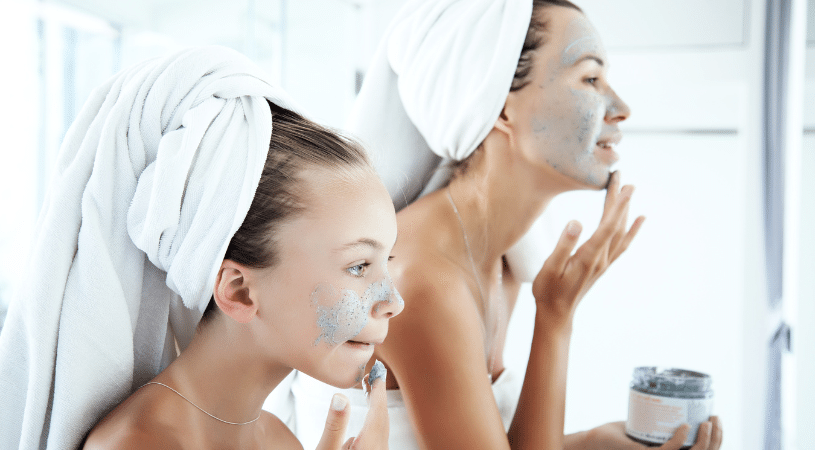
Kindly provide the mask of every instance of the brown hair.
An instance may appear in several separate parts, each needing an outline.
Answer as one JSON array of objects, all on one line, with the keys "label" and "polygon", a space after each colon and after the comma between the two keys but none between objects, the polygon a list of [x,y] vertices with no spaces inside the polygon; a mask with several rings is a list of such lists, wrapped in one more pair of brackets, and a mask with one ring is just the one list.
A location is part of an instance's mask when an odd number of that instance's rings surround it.
[{"label": "brown hair", "polygon": [[[363,148],[356,142],[282,107],[270,103],[273,130],[266,160],[254,198],[243,222],[229,243],[224,258],[252,268],[265,268],[277,265],[279,257],[275,233],[280,225],[305,209],[299,175],[306,169],[316,167],[328,168],[340,174],[353,168],[374,170]],[[212,298],[204,314],[204,318],[208,317],[213,309],[217,309]]]},{"label": "brown hair", "polygon": [[[544,8],[556,6],[572,8],[582,13],[582,9],[568,0],[532,0],[533,8],[530,22],[509,92],[517,91],[524,88],[531,82],[530,77],[533,66],[533,54],[544,42],[545,34],[548,24],[542,14]],[[473,157],[481,146],[480,144],[477,150],[461,161],[451,161],[452,177],[460,176],[465,173],[472,162]]]},{"label": "brown hair", "polygon": [[510,92],[520,90],[530,83],[529,76],[533,66],[533,54],[544,42],[545,33],[548,25],[541,12],[547,7],[556,6],[572,8],[582,13],[583,12],[578,6],[567,0],[533,0],[533,9],[529,27],[524,42],[516,69],[511,87]]}]

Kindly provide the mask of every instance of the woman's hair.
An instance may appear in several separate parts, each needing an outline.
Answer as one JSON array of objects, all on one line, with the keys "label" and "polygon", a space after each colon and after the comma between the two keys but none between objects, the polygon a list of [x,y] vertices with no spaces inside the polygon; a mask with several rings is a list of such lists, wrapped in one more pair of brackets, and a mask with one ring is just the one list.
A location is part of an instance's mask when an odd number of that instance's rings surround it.
[{"label": "woman's hair", "polygon": [[[226,251],[224,258],[252,268],[267,268],[277,265],[279,257],[275,233],[279,226],[305,209],[300,173],[307,169],[318,167],[329,169],[339,175],[348,174],[354,169],[373,169],[364,149],[356,142],[282,107],[269,103],[272,115],[272,133],[267,157],[255,195],[243,223],[232,238]],[[217,307],[212,299],[204,313],[204,320]]]},{"label": "woman's hair", "polygon": [[[534,64],[533,57],[535,51],[543,45],[548,24],[542,12],[546,7],[557,6],[572,8],[582,13],[582,9],[568,0],[533,0],[533,8],[530,22],[509,92],[517,91],[527,86],[530,82],[530,75]],[[478,149],[461,161],[454,161],[450,163],[453,178],[463,174],[467,171]]]},{"label": "woman's hair", "polygon": [[572,8],[582,13],[583,12],[578,6],[567,0],[533,0],[533,9],[530,24],[527,32],[511,86],[510,92],[520,90],[530,83],[529,76],[533,66],[533,54],[544,42],[545,33],[548,24],[543,16],[542,11],[545,7],[558,6]]}]

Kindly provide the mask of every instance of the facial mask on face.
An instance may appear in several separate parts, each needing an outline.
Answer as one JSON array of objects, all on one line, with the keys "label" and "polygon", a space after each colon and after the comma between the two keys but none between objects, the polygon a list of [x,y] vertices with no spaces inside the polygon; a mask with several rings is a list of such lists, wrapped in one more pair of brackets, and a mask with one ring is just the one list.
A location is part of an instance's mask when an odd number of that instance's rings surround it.
[{"label": "facial mask on face", "polygon": [[607,182],[610,167],[614,160],[598,158],[597,144],[600,139],[611,134],[613,130],[605,121],[606,115],[616,107],[616,98],[591,89],[577,89],[568,85],[561,76],[565,70],[570,70],[579,59],[587,54],[605,58],[605,51],[595,29],[585,19],[576,19],[569,23],[566,32],[566,44],[559,58],[550,61],[547,79],[540,87],[545,97],[538,112],[533,115],[531,125],[538,148],[548,164],[561,173],[585,184],[601,187]]},{"label": "facial mask on face", "polygon": [[382,362],[376,359],[375,362],[371,370],[367,381],[369,386],[372,387],[375,381],[380,378],[384,379],[387,375],[387,370],[384,366]]},{"label": "facial mask on face", "polygon": [[394,300],[403,305],[403,300],[394,287],[391,278],[387,276],[383,279],[370,285],[361,298],[356,291],[349,289],[339,290],[329,283],[319,283],[311,295],[311,303],[317,308],[317,324],[321,331],[314,343],[315,346],[322,340],[333,346],[351,339],[359,334],[367,324],[372,307],[380,308],[383,303],[392,304]]}]

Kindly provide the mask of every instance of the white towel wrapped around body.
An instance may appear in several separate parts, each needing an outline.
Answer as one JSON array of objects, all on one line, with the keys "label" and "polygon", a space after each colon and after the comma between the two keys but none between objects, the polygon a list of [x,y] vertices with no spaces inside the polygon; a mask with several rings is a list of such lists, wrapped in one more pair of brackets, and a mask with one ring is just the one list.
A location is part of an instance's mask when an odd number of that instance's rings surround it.
[{"label": "white towel wrapped around body", "polygon": [[[366,145],[398,211],[422,194],[431,192],[446,184],[450,175],[445,163],[451,160],[462,160],[472,154],[492,129],[504,105],[511,86],[532,15],[532,0],[412,0],[404,6],[391,24],[370,65],[348,123],[349,130]],[[546,257],[538,238],[542,224],[538,221],[507,255],[513,273],[523,281],[532,281]]]},{"label": "white towel wrapped around body", "polygon": [[186,50],[167,58],[152,60],[123,71],[95,90],[68,132],[59,155],[56,174],[40,214],[33,251],[16,297],[12,299],[0,339],[0,445],[4,449],[76,448],[99,418],[174,360],[176,343],[185,349],[210,298],[217,271],[232,236],[240,226],[252,202],[268,152],[272,123],[268,100],[288,109],[297,110],[284,92],[268,82],[265,74],[244,56],[221,46]]}]

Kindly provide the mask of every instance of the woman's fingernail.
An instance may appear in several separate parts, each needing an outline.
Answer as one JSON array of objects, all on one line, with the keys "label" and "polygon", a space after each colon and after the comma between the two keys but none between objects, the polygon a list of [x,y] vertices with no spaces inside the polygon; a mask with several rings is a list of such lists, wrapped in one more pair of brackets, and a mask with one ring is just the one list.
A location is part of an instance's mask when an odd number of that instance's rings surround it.
[{"label": "woman's fingernail", "polygon": [[566,231],[569,236],[574,237],[578,236],[581,232],[582,228],[579,222],[573,220],[569,222],[566,228]]},{"label": "woman's fingernail", "polygon": [[347,398],[339,394],[335,394],[332,399],[331,404],[331,409],[335,411],[343,411],[346,407],[348,403]]}]

